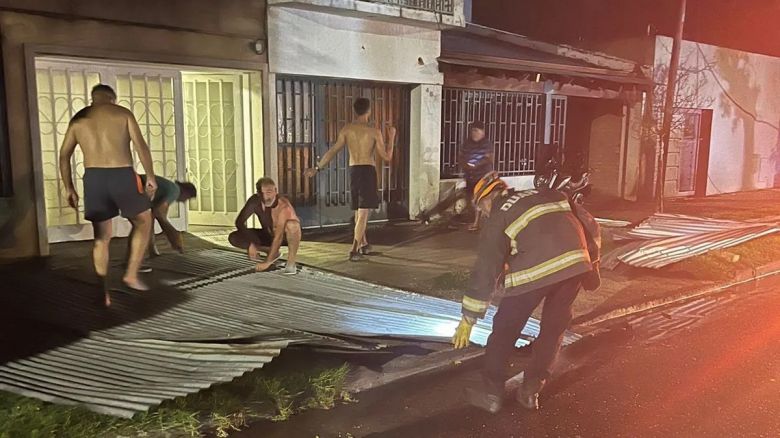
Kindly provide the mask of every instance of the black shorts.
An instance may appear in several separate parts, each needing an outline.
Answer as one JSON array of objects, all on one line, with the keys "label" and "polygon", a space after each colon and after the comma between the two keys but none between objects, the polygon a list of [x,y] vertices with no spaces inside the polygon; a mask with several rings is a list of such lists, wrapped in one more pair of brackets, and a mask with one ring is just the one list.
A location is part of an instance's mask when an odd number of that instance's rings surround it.
[{"label": "black shorts", "polygon": [[357,165],[350,166],[351,210],[366,209],[377,209],[379,206],[379,199],[377,185],[377,176],[375,167],[372,165]]},{"label": "black shorts", "polygon": [[116,217],[119,213],[126,218],[132,218],[151,208],[151,200],[146,194],[141,180],[132,167],[122,168],[86,168],[83,179],[84,191],[85,219],[92,222],[102,222]]},{"label": "black shorts", "polygon": [[[227,237],[232,246],[242,249],[247,249],[251,243],[252,244],[263,247],[270,247],[273,242],[273,236],[268,230],[264,229],[249,228],[241,231],[234,231]],[[282,241],[281,246],[289,246],[285,236]]]}]

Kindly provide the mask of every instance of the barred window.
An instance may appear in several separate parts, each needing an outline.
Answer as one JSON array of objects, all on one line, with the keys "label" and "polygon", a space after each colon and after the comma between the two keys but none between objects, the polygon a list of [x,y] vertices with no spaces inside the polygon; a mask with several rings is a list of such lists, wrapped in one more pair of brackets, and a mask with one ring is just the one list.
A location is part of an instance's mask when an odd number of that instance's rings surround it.
[{"label": "barred window", "polygon": [[[495,149],[495,168],[501,176],[516,176],[533,174],[535,170],[535,157],[537,148],[544,142],[545,126],[545,98],[544,94],[450,88],[445,88],[443,92],[442,113],[441,178],[453,178],[461,175],[458,160],[459,148],[468,137],[470,124],[475,121],[483,121],[486,126],[486,136],[493,141]],[[551,120],[551,142],[563,146],[563,136],[565,129],[565,118],[566,100],[565,96],[553,96]]]}]

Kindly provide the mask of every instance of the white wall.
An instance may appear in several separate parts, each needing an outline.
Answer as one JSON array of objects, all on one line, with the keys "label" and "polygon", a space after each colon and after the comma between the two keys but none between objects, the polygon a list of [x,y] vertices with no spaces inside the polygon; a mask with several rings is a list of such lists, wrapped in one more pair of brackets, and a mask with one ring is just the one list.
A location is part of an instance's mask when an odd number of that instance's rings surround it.
[{"label": "white wall", "polygon": [[436,59],[440,53],[440,31],[399,24],[286,8],[276,6],[268,9],[269,66],[272,73],[423,84],[443,84],[443,74],[439,72]]},{"label": "white wall", "polygon": [[442,89],[441,85],[422,85],[415,88],[411,93],[410,142],[410,188],[409,211],[411,219],[416,217],[420,212],[433,206],[439,199],[441,132],[441,109]]},{"label": "white wall", "polygon": [[[681,65],[694,72],[695,83],[692,89],[701,108],[713,110],[712,136],[709,163],[709,180],[707,194],[714,194],[772,187],[776,174],[780,174],[780,160],[778,154],[780,142],[780,58],[756,54],[685,41],[681,51]],[[657,37],[655,69],[669,64],[672,39],[665,37]]]}]

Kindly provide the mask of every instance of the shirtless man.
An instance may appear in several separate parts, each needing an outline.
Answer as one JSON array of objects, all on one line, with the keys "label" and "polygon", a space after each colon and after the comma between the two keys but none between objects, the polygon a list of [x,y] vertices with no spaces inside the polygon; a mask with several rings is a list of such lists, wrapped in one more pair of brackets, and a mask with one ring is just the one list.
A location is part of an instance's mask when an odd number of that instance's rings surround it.
[{"label": "shirtless man", "polygon": [[[111,220],[119,214],[131,221],[134,229],[131,240],[131,252],[122,282],[132,290],[145,291],[149,288],[138,278],[138,271],[148,244],[152,221],[150,200],[157,188],[149,147],[144,140],[138,124],[130,110],[115,104],[116,95],[113,89],[100,83],[91,90],[92,104],[78,112],[71,120],[61,147],[59,161],[61,175],[67,194],[68,203],[74,210],[78,208],[79,197],[73,184],[71,164],[71,158],[77,145],[82,148],[85,170],[84,174],[85,218],[93,223],[94,233],[93,263],[104,292],[104,302],[107,307],[111,304],[107,283],[109,260],[109,246],[112,235]],[[133,158],[130,147],[131,140],[147,175],[145,188],[133,167]]]},{"label": "shirtless man", "polygon": [[[239,213],[235,223],[237,230],[230,234],[228,238],[230,243],[235,247],[246,250],[250,260],[258,262],[256,266],[256,271],[260,272],[268,269],[280,256],[280,246],[288,246],[289,250],[284,274],[296,274],[296,257],[302,235],[300,221],[291,203],[287,198],[279,196],[277,188],[273,179],[265,177],[257,181],[256,185],[257,193],[251,196]],[[248,229],[245,222],[254,214],[259,218],[262,229]],[[266,261],[262,262],[257,261],[258,250],[267,251]]]},{"label": "shirtless man", "polygon": [[378,208],[379,204],[375,153],[381,158],[388,162],[392,160],[396,129],[391,126],[388,130],[388,144],[386,148],[383,136],[380,130],[369,126],[369,118],[371,114],[370,101],[365,98],[357,98],[354,103],[353,107],[356,117],[355,122],[349,124],[340,131],[335,145],[326,152],[314,168],[307,169],[305,173],[306,177],[313,177],[320,169],[328,164],[344,146],[348,147],[351,184],[351,206],[355,212],[355,225],[353,242],[349,257],[349,261],[359,261],[365,259],[364,254],[371,252],[366,236],[367,221],[371,210]]}]

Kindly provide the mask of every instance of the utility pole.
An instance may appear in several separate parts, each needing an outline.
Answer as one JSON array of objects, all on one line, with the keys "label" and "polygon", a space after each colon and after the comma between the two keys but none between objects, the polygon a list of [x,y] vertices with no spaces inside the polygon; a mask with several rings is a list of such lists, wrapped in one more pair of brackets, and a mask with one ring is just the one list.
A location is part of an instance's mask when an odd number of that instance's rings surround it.
[{"label": "utility pole", "polygon": [[661,133],[661,150],[657,184],[656,187],[656,198],[657,200],[656,211],[660,213],[664,212],[664,197],[666,173],[672,120],[674,111],[677,77],[678,73],[680,53],[684,27],[686,11],[686,0],[680,0],[680,7],[677,31],[674,37],[668,75]]}]

